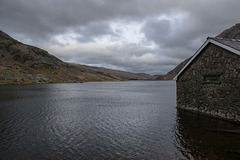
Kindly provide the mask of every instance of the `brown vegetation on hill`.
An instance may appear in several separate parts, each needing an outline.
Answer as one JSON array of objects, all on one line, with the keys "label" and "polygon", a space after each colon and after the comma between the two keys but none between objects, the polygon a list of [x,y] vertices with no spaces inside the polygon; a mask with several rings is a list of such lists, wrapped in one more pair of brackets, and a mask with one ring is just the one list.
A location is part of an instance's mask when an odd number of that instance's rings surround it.
[{"label": "brown vegetation on hill", "polygon": [[152,76],[147,74],[135,73],[128,72],[124,71],[109,69],[102,67],[96,67],[83,65],[79,65],[87,69],[94,70],[94,71],[106,73],[113,76],[118,77],[124,80],[147,80],[151,78]]},{"label": "brown vegetation on hill", "polygon": [[[136,79],[145,79],[144,76],[140,76],[129,72],[117,71],[103,68],[94,69],[94,67],[84,66],[77,64],[66,63],[60,60],[46,51],[36,47],[24,44],[12,38],[4,32],[0,31],[0,84],[20,84],[43,83],[75,83],[79,82],[100,81],[118,81]],[[125,77],[121,76],[125,74]]]},{"label": "brown vegetation on hill", "polygon": [[110,76],[104,73],[97,72],[82,67],[76,66],[63,62],[57,58],[45,51],[36,47],[24,44],[12,38],[0,30],[0,84],[18,84],[41,83],[58,83],[75,82],[98,81],[117,81],[122,80],[121,78]]}]

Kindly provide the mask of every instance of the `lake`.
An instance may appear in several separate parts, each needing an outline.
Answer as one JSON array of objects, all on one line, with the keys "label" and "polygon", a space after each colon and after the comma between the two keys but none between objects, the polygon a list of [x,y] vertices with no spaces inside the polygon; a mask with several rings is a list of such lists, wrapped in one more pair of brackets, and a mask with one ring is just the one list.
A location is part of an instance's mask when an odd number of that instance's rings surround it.
[{"label": "lake", "polygon": [[231,133],[219,132],[215,131],[220,129],[233,130],[240,130],[238,125],[209,117],[176,109],[176,86],[175,81],[131,81],[127,82],[99,82],[60,84],[13,85],[5,86],[0,86],[0,160],[10,160],[15,159],[20,160],[35,159],[39,160],[48,159],[61,159],[65,160],[70,159],[151,159],[169,160],[176,159],[239,159],[240,141],[240,135]]}]

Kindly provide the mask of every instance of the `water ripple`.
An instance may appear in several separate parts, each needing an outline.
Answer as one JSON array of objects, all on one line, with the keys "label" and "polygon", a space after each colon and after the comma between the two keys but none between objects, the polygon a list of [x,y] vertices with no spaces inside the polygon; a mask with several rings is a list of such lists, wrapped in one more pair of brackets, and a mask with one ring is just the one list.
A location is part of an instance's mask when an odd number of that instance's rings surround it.
[{"label": "water ripple", "polygon": [[[205,158],[205,154],[200,146],[192,141],[197,139],[191,131],[194,129],[205,134],[202,130],[198,130],[196,126],[190,121],[191,117],[184,119],[186,116],[178,113],[175,107],[175,82],[115,82],[72,84],[51,84],[41,85],[7,86],[0,87],[0,159],[18,159],[22,160],[29,159],[98,159],[161,159],[165,160],[172,159],[192,159],[197,156]],[[232,142],[231,146],[238,145]]]}]

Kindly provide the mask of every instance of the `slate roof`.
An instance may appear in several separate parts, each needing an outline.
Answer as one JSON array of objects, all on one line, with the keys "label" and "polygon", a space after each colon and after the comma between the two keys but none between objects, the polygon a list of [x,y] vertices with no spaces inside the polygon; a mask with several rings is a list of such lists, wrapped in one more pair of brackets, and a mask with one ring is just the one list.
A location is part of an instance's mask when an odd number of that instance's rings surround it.
[{"label": "slate roof", "polygon": [[223,44],[230,47],[240,51],[240,40],[238,39],[234,39],[222,38],[218,37],[214,38],[210,37],[208,38],[211,39]]},{"label": "slate roof", "polygon": [[197,51],[187,63],[173,79],[173,80],[177,80],[180,75],[191,63],[201,52],[209,43],[216,45],[227,50],[240,56],[240,40],[238,39],[231,39],[215,37],[216,38],[210,37],[208,37],[206,41],[204,43]]}]

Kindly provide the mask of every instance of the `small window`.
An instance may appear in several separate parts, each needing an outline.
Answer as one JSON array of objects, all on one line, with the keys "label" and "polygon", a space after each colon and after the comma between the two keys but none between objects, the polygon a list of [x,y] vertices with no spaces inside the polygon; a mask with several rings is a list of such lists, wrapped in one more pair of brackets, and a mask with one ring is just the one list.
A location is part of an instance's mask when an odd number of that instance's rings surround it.
[{"label": "small window", "polygon": [[217,84],[221,83],[221,76],[219,75],[204,75],[204,83],[212,83]]}]

